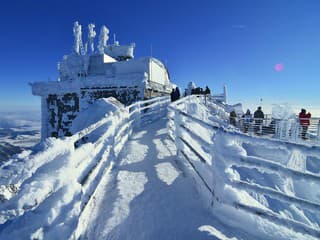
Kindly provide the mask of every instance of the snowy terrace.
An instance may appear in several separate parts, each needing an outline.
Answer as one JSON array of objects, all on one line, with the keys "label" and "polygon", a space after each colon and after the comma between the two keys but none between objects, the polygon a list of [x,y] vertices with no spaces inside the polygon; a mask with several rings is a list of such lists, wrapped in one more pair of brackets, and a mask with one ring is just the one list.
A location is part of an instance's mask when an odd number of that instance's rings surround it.
[{"label": "snowy terrace", "polygon": [[[320,118],[316,117],[301,119],[297,116],[292,115],[290,118],[274,118],[272,114],[265,114],[263,119],[256,118],[252,118],[248,119],[245,117],[240,115],[240,116],[235,118],[235,124],[233,124],[234,127],[244,133],[251,136],[258,136],[264,138],[271,138],[281,140],[281,141],[294,143],[312,146],[315,145],[320,145]],[[302,133],[303,131],[299,120],[310,122],[307,129],[305,138],[303,138]]]},{"label": "snowy terrace", "polygon": [[[195,239],[320,239],[320,147],[303,142],[294,143],[274,138],[245,134],[228,123],[229,115],[223,106],[214,100],[196,96],[191,96],[170,104],[168,97],[157,98],[133,104],[125,108],[117,105],[113,100],[98,100],[99,112],[93,107],[85,112],[79,114],[77,123],[78,133],[64,139],[49,138],[31,152],[24,152],[11,160],[0,168],[0,178],[2,202],[0,206],[0,239]],[[102,108],[107,109],[101,113]]]}]

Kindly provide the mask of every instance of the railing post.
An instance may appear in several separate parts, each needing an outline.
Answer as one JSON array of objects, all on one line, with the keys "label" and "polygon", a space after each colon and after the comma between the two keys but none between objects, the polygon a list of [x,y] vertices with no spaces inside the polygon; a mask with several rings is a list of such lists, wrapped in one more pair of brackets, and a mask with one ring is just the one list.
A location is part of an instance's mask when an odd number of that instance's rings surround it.
[{"label": "railing post", "polygon": [[162,109],[162,107],[160,99],[158,97],[157,102],[159,111],[159,115],[161,113]]},{"label": "railing post", "polygon": [[317,140],[319,144],[320,142],[320,120],[318,121],[317,130]]},{"label": "railing post", "polygon": [[135,126],[138,128],[140,128],[141,124],[141,112],[140,108],[141,110],[140,102],[139,102],[136,107],[137,109],[137,113],[135,114],[137,114],[135,118],[137,119],[135,119],[136,123]]},{"label": "railing post", "polygon": [[174,117],[173,115],[174,123],[174,137],[175,143],[177,150],[177,156],[180,156],[180,150],[184,150],[182,148],[183,145],[180,138],[181,134],[181,126],[180,128],[181,118],[182,118],[179,112],[180,111],[174,110]]}]

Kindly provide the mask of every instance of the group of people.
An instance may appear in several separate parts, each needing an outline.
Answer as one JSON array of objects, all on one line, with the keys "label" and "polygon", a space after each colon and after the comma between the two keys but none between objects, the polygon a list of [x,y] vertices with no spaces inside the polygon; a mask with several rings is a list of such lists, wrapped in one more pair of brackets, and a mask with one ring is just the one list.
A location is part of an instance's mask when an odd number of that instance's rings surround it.
[{"label": "group of people", "polygon": [[[242,115],[242,117],[243,123],[242,121],[243,126],[243,130],[244,132],[248,132],[249,128],[253,121],[254,119],[254,131],[257,135],[258,134],[262,132],[262,125],[264,117],[264,114],[262,110],[261,106],[259,106],[256,111],[255,110],[253,117],[249,109],[247,109],[246,113]],[[235,111],[236,110],[234,110],[230,112],[230,124],[236,126],[237,122],[237,115]]]},{"label": "group of people", "polygon": [[[211,92],[208,86],[206,86],[205,90],[199,87],[191,89],[191,95],[210,95],[211,93]],[[172,90],[170,94],[171,100],[171,102],[173,102],[179,99],[181,95],[178,87],[174,88],[172,88]],[[188,96],[187,91],[185,91],[184,96]]]},{"label": "group of people", "polygon": [[207,85],[204,91],[201,87],[198,87],[191,90],[191,94],[194,95],[206,95],[211,93],[211,92],[208,86]]},{"label": "group of people", "polygon": [[[249,129],[249,127],[253,125],[255,129],[253,129],[256,134],[262,134],[263,132],[263,128],[262,124],[265,117],[265,116],[262,110],[261,106],[259,106],[252,116],[252,115],[249,109],[247,109],[246,113],[242,115],[241,122],[242,127],[244,132],[247,133]],[[299,114],[299,123],[301,127],[301,138],[305,140],[306,139],[307,139],[306,135],[310,124],[311,113],[309,112],[307,113],[306,109],[301,109],[301,111]],[[232,125],[236,126],[237,124],[237,115],[234,109],[230,114],[229,120]],[[269,127],[270,133],[275,131],[275,120],[272,120]]]},{"label": "group of people", "polygon": [[173,102],[179,99],[180,97],[180,91],[178,87],[174,88],[173,88],[171,93],[170,94],[171,102]]}]

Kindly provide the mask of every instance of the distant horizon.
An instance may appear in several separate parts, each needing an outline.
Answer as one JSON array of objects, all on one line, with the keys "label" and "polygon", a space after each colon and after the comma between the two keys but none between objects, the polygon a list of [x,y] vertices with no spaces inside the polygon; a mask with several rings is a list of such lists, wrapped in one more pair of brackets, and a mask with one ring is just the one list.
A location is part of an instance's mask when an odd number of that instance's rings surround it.
[{"label": "distant horizon", "polygon": [[[58,77],[57,64],[65,54],[70,54],[73,43],[73,22],[78,21],[82,26],[83,32],[82,39],[86,41],[88,23],[95,23],[98,36],[102,25],[106,25],[110,31],[108,44],[113,44],[113,33],[121,44],[136,42],[135,57],[153,56],[167,65],[172,82],[184,89],[191,80],[201,87],[209,86],[213,93],[221,93],[223,84],[228,87],[228,100],[229,104],[243,103],[243,107],[254,111],[261,101],[266,112],[270,112],[273,103],[290,103],[297,112],[302,108],[310,109],[313,116],[320,116],[319,83],[320,69],[319,65],[320,47],[320,17],[319,13],[320,5],[319,0],[299,1],[283,0],[255,1],[245,0],[241,1],[231,0],[222,1],[214,0],[193,1],[187,0],[182,3],[166,0],[156,3],[145,0],[135,2],[123,0],[115,2],[106,2],[95,0],[90,3],[90,12],[84,7],[87,3],[83,1],[26,2],[17,0],[3,3],[0,12],[0,24],[3,34],[0,40],[0,45],[4,47],[0,56],[0,63],[2,67],[0,95],[0,111],[10,110],[19,111],[26,109],[40,109],[41,98],[32,95],[28,82],[54,80]],[[119,12],[123,13],[119,19]]]},{"label": "distant horizon", "polygon": [[[242,104],[243,112],[247,112],[246,111],[248,108],[252,113],[256,110],[258,106],[261,106],[264,113],[268,114],[272,114],[272,108],[274,105],[278,105],[289,104],[289,105],[293,110],[297,116],[303,107],[305,109],[312,114],[312,117],[319,118],[320,118],[320,110],[319,108],[308,105],[292,105],[286,102],[270,103],[270,104],[262,102],[255,104],[256,103],[235,102],[229,102],[227,97],[227,104],[232,105],[234,105],[240,103]],[[41,117],[41,106],[39,103],[39,105],[17,106],[6,108],[2,108],[4,107],[0,106],[0,115],[4,113],[18,114],[25,113],[34,113],[39,114],[39,117]]]}]

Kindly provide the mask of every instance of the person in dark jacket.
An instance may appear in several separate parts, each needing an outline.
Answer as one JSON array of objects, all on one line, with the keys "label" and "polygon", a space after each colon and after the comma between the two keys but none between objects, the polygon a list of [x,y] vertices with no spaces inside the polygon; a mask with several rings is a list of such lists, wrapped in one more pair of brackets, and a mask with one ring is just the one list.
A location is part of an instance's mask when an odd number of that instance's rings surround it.
[{"label": "person in dark jacket", "polygon": [[178,87],[176,87],[176,89],[174,91],[174,101],[178,100],[180,97],[180,91]]},{"label": "person in dark jacket", "polygon": [[191,94],[194,95],[200,95],[201,93],[201,89],[202,88],[198,87],[193,89],[192,90]]},{"label": "person in dark jacket", "polygon": [[264,120],[264,114],[260,105],[254,113],[255,125],[255,133],[261,132],[262,128],[263,118]]},{"label": "person in dark jacket", "polygon": [[237,115],[235,111],[236,110],[232,110],[230,113],[230,118],[229,116],[230,121],[230,125],[231,124],[235,126],[236,126],[236,121]]},{"label": "person in dark jacket", "polygon": [[206,96],[208,94],[209,96],[211,92],[208,86],[206,86],[205,91]]},{"label": "person in dark jacket", "polygon": [[311,113],[309,111],[307,114],[305,109],[301,109],[301,112],[299,114],[299,118],[300,124],[302,128],[302,130],[301,135],[302,139],[306,140],[307,139],[306,135],[308,128],[310,124]]},{"label": "person in dark jacket", "polygon": [[170,94],[171,101],[172,103],[175,99],[174,98],[174,94],[175,90],[176,89],[172,88],[172,92]]}]

